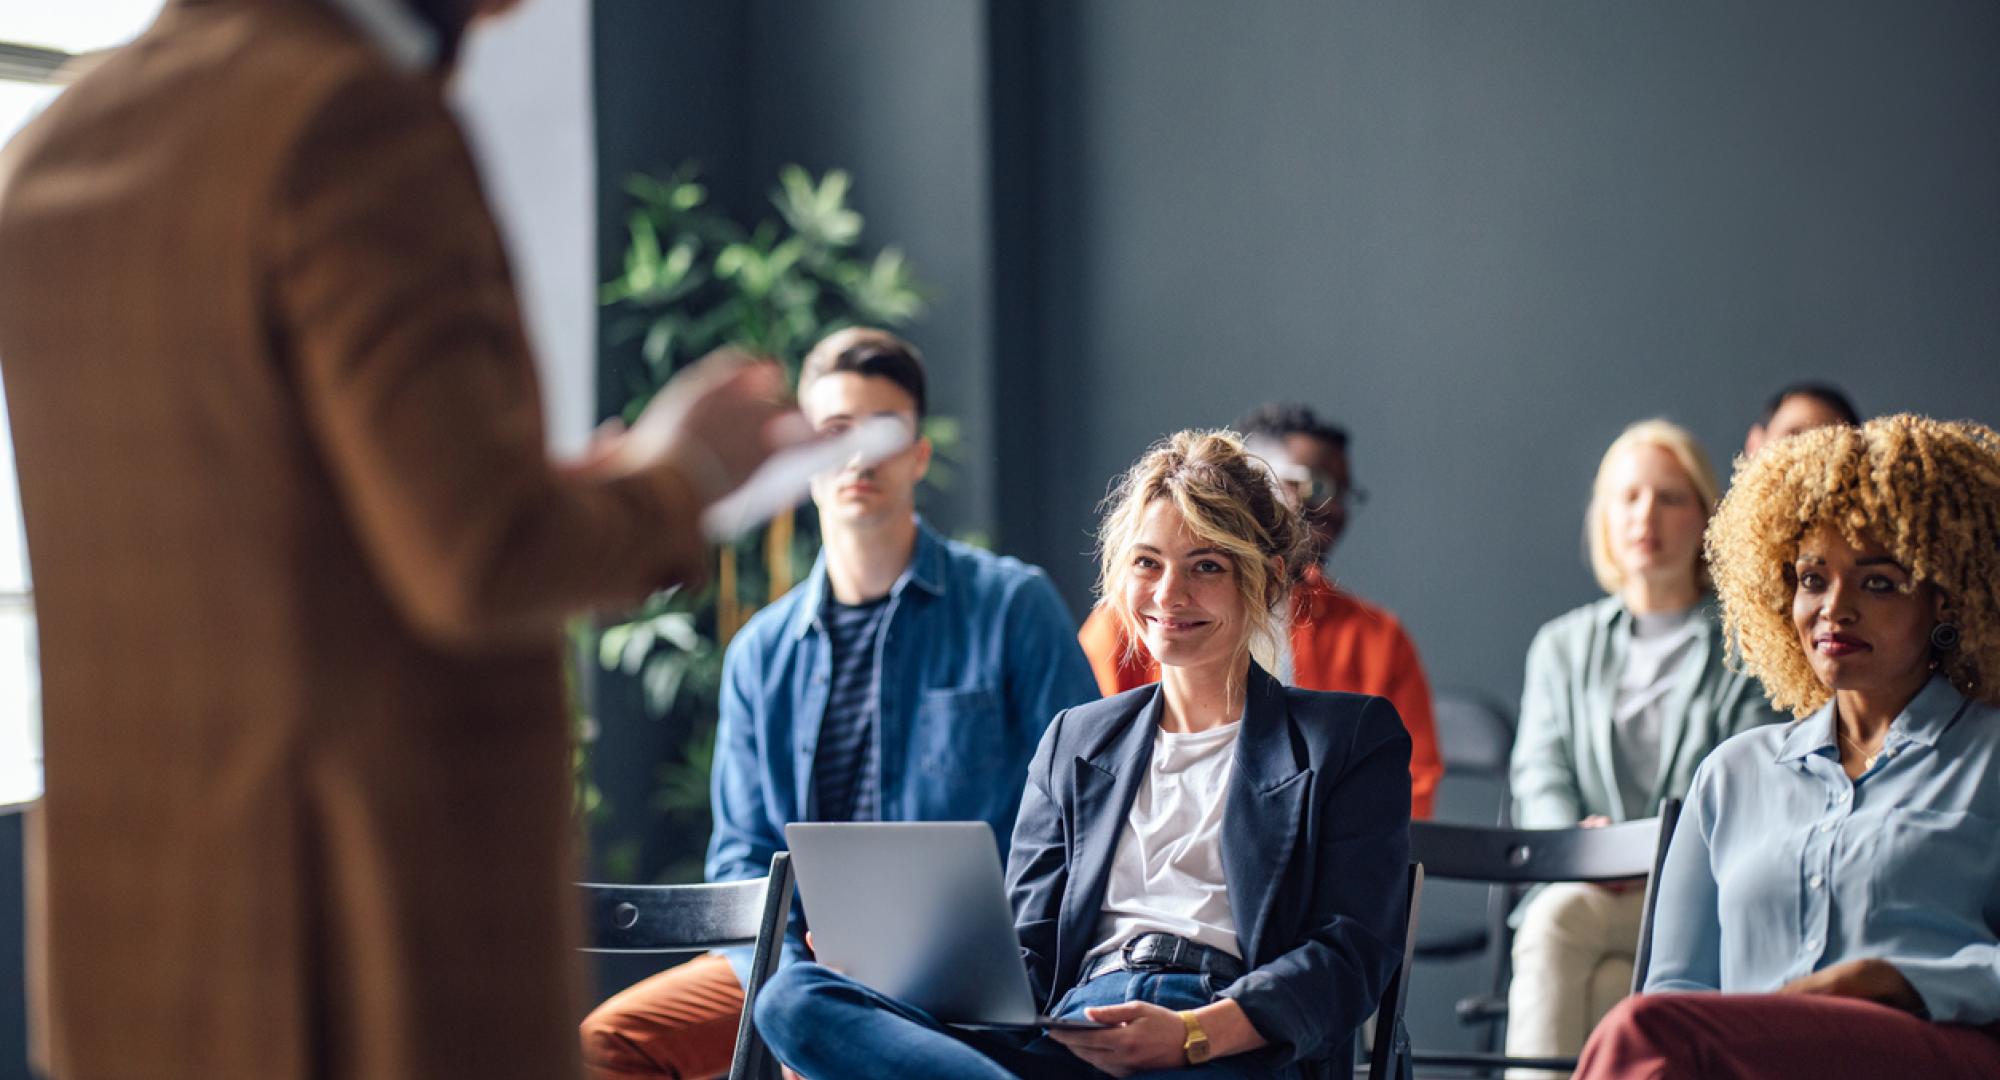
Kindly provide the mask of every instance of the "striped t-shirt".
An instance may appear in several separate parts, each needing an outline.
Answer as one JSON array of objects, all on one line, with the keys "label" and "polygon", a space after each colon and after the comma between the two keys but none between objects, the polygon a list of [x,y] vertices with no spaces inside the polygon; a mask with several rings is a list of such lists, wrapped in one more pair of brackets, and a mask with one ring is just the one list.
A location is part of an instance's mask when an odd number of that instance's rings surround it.
[{"label": "striped t-shirt", "polygon": [[879,818],[879,801],[876,786],[876,686],[880,638],[889,605],[887,596],[852,606],[829,600],[823,613],[831,650],[830,688],[826,709],[819,731],[814,763],[812,820],[824,821],[867,821]]}]

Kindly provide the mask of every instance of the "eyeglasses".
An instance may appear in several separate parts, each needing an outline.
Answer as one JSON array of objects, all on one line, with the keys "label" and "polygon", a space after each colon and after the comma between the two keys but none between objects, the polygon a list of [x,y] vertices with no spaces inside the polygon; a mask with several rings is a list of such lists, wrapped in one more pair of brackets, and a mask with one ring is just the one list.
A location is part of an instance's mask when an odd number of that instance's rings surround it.
[{"label": "eyeglasses", "polygon": [[1305,478],[1285,480],[1285,484],[1299,502],[1301,509],[1307,512],[1317,512],[1336,502],[1347,509],[1365,505],[1368,500],[1368,490],[1357,485],[1340,486],[1331,476],[1318,470],[1311,470]]}]

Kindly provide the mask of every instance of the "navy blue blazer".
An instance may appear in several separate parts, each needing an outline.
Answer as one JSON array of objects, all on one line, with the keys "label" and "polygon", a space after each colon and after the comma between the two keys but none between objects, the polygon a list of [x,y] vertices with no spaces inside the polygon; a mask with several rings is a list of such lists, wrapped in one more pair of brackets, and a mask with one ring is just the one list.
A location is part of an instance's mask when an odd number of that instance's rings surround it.
[{"label": "navy blue blazer", "polygon": [[[1237,1001],[1270,1048],[1272,1063],[1312,1062],[1333,1076],[1350,1073],[1354,1033],[1373,1010],[1401,958],[1407,878],[1411,743],[1393,706],[1384,698],[1288,689],[1252,664],[1223,822],[1222,853],[1228,895],[1248,973],[1219,993]],[[1034,757],[1012,840],[1007,881],[1030,980],[1048,1010],[1073,986],[1096,931],[1116,844],[1149,763],[1163,704],[1157,684],[1063,711],[1051,722]]]}]

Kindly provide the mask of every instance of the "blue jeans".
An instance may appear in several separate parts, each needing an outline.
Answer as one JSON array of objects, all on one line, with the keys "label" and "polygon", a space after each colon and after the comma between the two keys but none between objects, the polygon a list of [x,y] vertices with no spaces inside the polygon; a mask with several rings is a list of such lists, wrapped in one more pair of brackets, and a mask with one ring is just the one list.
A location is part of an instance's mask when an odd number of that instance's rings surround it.
[{"label": "blue jeans", "polygon": [[[1048,1036],[1015,1036],[950,1028],[924,1012],[879,993],[815,963],[804,962],[785,967],[761,990],[754,1007],[755,1024],[777,1058],[810,1080],[876,1077],[926,1077],[1007,1080],[1018,1077],[1100,1080],[1108,1075],[1090,1066]],[[1117,972],[1096,979],[1065,994],[1053,1015],[1078,1018],[1089,1007],[1141,1000],[1177,1010],[1197,1008],[1215,999],[1211,982],[1199,974]],[[1191,1067],[1134,1074],[1135,1080],[1164,1077],[1210,1080],[1281,1080],[1299,1075],[1295,1069],[1279,1069],[1255,1059],[1261,1055],[1241,1055]]]}]

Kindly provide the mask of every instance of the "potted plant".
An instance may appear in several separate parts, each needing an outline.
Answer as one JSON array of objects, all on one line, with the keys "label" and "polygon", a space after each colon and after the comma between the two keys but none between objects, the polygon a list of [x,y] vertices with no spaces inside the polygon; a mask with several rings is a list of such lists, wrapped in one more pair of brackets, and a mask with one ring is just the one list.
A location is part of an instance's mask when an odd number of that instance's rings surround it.
[{"label": "potted plant", "polygon": [[[889,328],[905,326],[924,312],[924,297],[900,251],[891,245],[869,256],[859,247],[863,218],[848,205],[849,175],[834,169],[816,179],[800,166],[785,166],[769,201],[778,215],[746,227],[713,206],[695,167],[685,166],[663,177],[635,175],[624,186],[634,202],[627,216],[628,243],[622,273],[602,286],[601,301],[612,310],[611,340],[638,343],[637,361],[622,372],[629,394],[624,417],[631,420],[676,370],[716,348],[730,344],[780,362],[795,386],[799,362],[814,343],[841,327],[860,324]],[[709,829],[708,780],[723,648],[756,610],[785,593],[811,563],[818,542],[811,514],[785,513],[765,527],[717,549],[710,584],[698,590],[674,589],[653,596],[628,620],[598,631],[595,652],[599,665],[637,678],[648,714],[685,718],[689,732],[677,755],[660,766],[651,804],[639,821],[618,824],[600,856],[607,873],[627,879],[688,880],[700,877],[700,847],[670,853],[656,871],[638,864],[646,835],[661,827],[681,836],[705,837]],[[958,429],[949,417],[932,417],[925,429],[948,468]],[[604,813],[587,781],[578,787],[581,802]],[[585,747],[593,728],[583,722]]]}]

